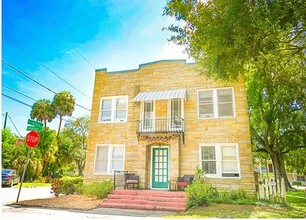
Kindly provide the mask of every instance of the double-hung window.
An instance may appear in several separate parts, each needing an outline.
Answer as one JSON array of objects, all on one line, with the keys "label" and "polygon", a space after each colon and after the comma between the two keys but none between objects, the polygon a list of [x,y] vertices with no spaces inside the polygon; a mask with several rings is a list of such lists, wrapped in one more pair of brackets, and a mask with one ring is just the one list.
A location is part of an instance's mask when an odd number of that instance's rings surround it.
[{"label": "double-hung window", "polygon": [[127,121],[127,114],[128,100],[128,96],[116,96],[114,97],[105,97],[101,98],[100,117],[99,121],[103,123],[125,122]]},{"label": "double-hung window", "polygon": [[94,171],[95,174],[112,174],[114,170],[124,170],[124,154],[125,150],[124,145],[97,145],[96,148],[95,160]]},{"label": "double-hung window", "polygon": [[206,177],[240,177],[240,170],[238,148],[238,144],[200,144],[200,165],[205,172]]},{"label": "double-hung window", "polygon": [[235,116],[234,109],[234,100],[233,89],[231,88],[218,88],[220,89],[215,89],[199,90],[198,93],[198,118],[220,118],[233,117]]}]

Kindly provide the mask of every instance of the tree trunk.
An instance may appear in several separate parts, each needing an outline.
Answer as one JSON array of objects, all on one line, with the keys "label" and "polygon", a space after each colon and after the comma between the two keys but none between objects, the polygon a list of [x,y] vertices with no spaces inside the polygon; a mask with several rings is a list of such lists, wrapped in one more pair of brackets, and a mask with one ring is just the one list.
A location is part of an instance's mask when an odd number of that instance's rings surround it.
[{"label": "tree trunk", "polygon": [[47,125],[47,121],[48,120],[44,119],[44,130],[46,133]]},{"label": "tree trunk", "polygon": [[62,115],[60,113],[60,118],[58,131],[57,136],[58,137],[60,132],[62,120]]},{"label": "tree trunk", "polygon": [[81,160],[78,160],[77,163],[78,168],[78,172],[79,176],[83,176],[84,166],[85,163]]},{"label": "tree trunk", "polygon": [[[285,166],[282,154],[278,152],[272,152],[274,153],[270,154],[273,164],[274,170],[275,180],[277,184],[278,182],[280,186],[281,180],[283,177],[285,184],[286,190],[287,192],[289,188],[292,189],[292,187],[288,179],[287,174],[285,168]],[[279,188],[278,190],[280,190]]]}]

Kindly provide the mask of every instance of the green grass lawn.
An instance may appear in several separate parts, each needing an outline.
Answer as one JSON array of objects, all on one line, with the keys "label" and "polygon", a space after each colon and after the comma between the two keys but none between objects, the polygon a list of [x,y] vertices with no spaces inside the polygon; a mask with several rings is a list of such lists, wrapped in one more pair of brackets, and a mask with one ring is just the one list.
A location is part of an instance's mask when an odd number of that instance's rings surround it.
[{"label": "green grass lawn", "polygon": [[[22,184],[22,187],[26,187],[24,188],[29,187],[27,188],[34,187],[38,187],[47,186],[51,187],[51,183],[47,183],[33,182],[29,183],[25,182]],[[19,184],[14,186],[14,188],[19,188],[20,184],[19,182]]]},{"label": "green grass lawn", "polygon": [[263,203],[258,203],[258,205],[249,205],[227,204],[211,204],[208,206],[199,207],[199,208],[190,209],[185,212],[178,213],[177,215],[167,217],[172,218],[306,218],[306,200],[304,191],[299,191],[295,192],[287,192],[287,205],[282,205]]}]

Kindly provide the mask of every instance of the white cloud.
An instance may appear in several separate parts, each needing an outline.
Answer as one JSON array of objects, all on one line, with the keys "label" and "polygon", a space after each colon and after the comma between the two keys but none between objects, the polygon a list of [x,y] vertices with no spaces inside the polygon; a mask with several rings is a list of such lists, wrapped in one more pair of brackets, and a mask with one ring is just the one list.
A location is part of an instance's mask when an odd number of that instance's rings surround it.
[{"label": "white cloud", "polygon": [[194,62],[194,60],[190,58],[189,58],[188,54],[184,51],[184,47],[176,44],[172,42],[166,42],[163,46],[163,50],[161,54],[161,59],[184,59],[188,62]]}]

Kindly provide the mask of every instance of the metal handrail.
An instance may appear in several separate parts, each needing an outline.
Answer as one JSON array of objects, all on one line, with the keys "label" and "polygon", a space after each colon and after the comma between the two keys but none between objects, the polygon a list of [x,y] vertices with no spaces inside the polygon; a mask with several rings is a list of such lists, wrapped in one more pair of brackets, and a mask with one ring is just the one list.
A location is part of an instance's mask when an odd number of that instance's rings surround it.
[{"label": "metal handrail", "polygon": [[150,119],[140,120],[137,132],[140,133],[180,133],[184,132],[184,119],[182,118],[160,118],[158,119]]}]

